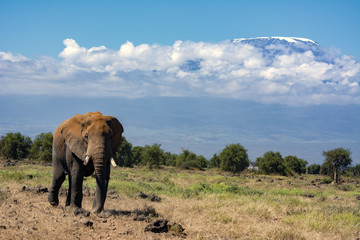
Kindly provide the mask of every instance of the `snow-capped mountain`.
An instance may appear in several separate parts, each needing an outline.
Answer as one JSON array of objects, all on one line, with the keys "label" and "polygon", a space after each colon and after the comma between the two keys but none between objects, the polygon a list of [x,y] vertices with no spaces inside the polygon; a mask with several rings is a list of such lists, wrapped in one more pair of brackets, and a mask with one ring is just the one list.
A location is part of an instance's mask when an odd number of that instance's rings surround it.
[{"label": "snow-capped mountain", "polygon": [[281,54],[290,54],[295,52],[302,53],[307,51],[311,51],[316,57],[321,59],[323,61],[327,60],[323,58],[325,53],[323,49],[320,44],[310,39],[305,38],[289,37],[259,37],[255,38],[244,38],[234,39],[232,42],[235,44],[242,44],[247,45],[245,44],[251,45],[257,48],[261,48],[264,52],[264,54],[269,56],[273,56]]},{"label": "snow-capped mountain", "polygon": [[[284,55],[290,55],[296,53],[304,53],[310,51],[313,55],[316,61],[328,63],[333,63],[333,58],[325,49],[320,46],[320,44],[310,39],[305,38],[291,37],[258,37],[256,38],[240,38],[232,40],[232,44],[236,45],[240,47],[244,45],[250,45],[258,49],[262,53],[263,59],[265,59],[270,63],[274,60],[279,56]],[[186,72],[196,71],[201,69],[202,58],[198,58],[194,59],[186,60],[186,63],[180,66],[180,69]]]},{"label": "snow-capped mountain", "polygon": [[256,38],[244,38],[234,39],[233,42],[235,43],[250,44],[258,47],[262,47],[273,44],[297,45],[302,44],[319,46],[319,44],[312,40],[306,38],[288,37],[260,37]]}]

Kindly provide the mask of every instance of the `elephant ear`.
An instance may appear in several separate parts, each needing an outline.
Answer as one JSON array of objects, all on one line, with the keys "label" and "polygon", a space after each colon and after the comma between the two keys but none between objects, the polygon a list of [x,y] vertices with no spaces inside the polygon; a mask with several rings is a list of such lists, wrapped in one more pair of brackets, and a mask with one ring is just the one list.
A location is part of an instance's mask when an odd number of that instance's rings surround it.
[{"label": "elephant ear", "polygon": [[107,123],[112,130],[113,132],[113,137],[111,145],[113,152],[114,155],[120,145],[122,137],[122,134],[124,130],[122,125],[115,117],[109,116],[108,115]]},{"label": "elephant ear", "polygon": [[86,147],[84,141],[82,137],[82,122],[83,116],[79,114],[78,114],[73,117],[65,121],[62,128],[61,133],[65,140],[66,145],[67,145],[74,154],[80,159],[84,160],[86,155]]}]

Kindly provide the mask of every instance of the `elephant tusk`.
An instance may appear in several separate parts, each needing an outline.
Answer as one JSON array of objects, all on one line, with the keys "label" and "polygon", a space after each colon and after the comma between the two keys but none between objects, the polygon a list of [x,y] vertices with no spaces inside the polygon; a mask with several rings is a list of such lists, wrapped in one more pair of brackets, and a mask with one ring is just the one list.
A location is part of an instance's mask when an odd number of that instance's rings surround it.
[{"label": "elephant tusk", "polygon": [[84,163],[82,164],[87,165],[90,159],[91,158],[87,155],[85,158]]},{"label": "elephant tusk", "polygon": [[116,165],[114,158],[112,157],[110,161],[111,161],[111,165],[114,167],[117,167],[117,163]]}]

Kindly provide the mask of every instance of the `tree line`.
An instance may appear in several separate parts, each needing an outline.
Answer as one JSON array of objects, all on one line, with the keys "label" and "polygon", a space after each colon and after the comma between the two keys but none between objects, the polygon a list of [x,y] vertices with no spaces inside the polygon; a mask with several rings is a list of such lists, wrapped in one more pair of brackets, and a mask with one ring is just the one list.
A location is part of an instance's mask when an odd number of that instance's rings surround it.
[{"label": "tree line", "polygon": [[[214,154],[209,161],[204,156],[196,154],[187,149],[182,149],[181,154],[175,154],[161,150],[161,145],[156,143],[152,145],[140,146],[133,146],[124,136],[123,138],[120,146],[117,150],[114,157],[117,164],[124,167],[145,166],[152,168],[157,168],[161,166],[171,166],[183,169],[197,169],[202,170],[206,168],[218,168],[222,170],[237,173],[249,168],[255,169],[264,174],[274,174],[287,175],[302,174],[306,173],[311,174],[321,174],[331,176],[335,183],[337,182],[340,174],[346,174],[352,176],[360,176],[360,164],[352,166],[351,152],[349,149],[339,148],[323,152],[324,160],[322,165],[314,164],[307,166],[307,161],[292,155],[283,158],[280,152],[268,151],[262,156],[257,158],[255,162],[250,162],[246,149],[240,143],[227,145],[221,152]],[[51,132],[38,134],[33,141],[28,137],[24,136],[20,133],[9,133],[1,137],[0,142],[0,155],[5,158],[10,159],[19,159],[27,158],[38,161],[47,162],[51,162],[52,156],[52,143],[53,137]]]}]

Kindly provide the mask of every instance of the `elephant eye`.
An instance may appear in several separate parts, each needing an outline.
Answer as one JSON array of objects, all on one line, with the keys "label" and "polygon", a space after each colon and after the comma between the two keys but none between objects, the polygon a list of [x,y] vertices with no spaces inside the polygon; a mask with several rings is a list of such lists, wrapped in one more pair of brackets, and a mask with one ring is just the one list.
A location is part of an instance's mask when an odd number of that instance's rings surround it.
[{"label": "elephant eye", "polygon": [[88,133],[85,133],[84,138],[84,139],[87,143],[88,139]]}]

